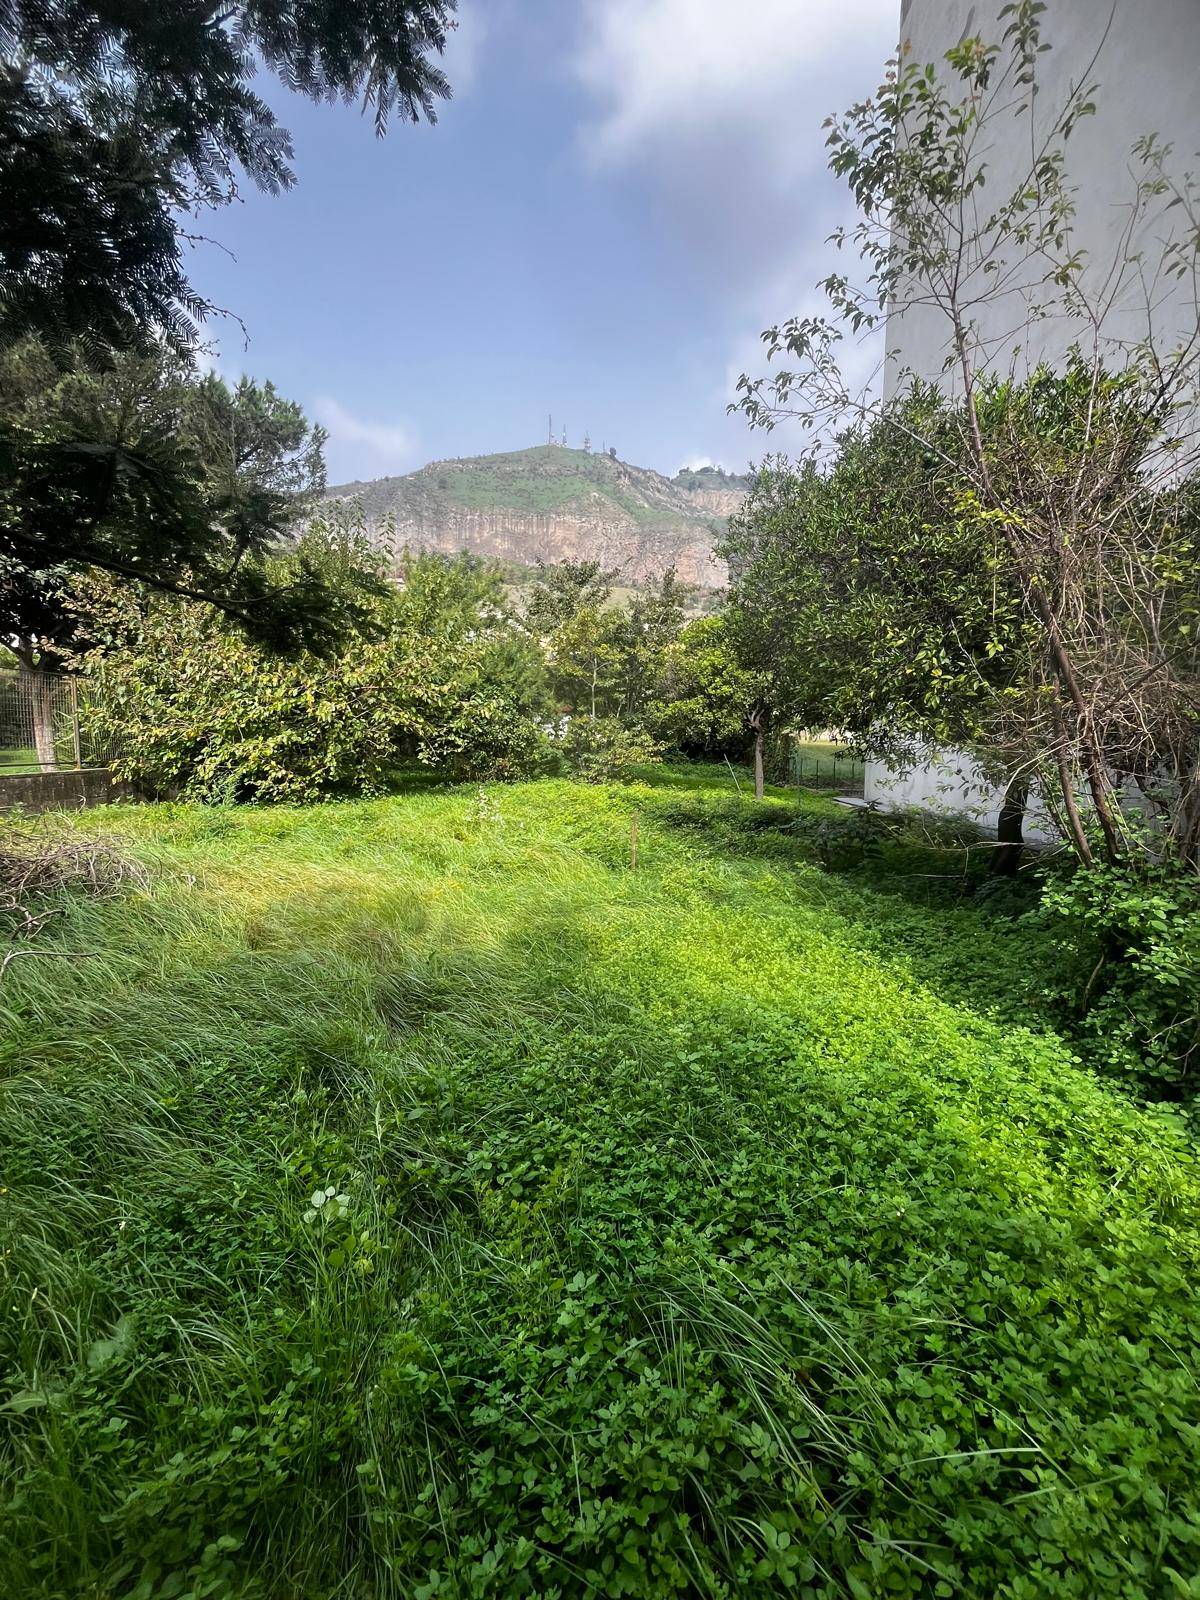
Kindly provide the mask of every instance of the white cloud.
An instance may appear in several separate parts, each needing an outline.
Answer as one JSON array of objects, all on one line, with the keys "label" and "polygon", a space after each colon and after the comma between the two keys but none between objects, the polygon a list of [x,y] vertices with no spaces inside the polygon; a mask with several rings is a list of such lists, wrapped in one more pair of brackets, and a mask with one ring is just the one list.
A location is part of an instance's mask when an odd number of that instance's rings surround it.
[{"label": "white cloud", "polygon": [[[584,156],[593,167],[652,187],[659,222],[682,239],[692,271],[706,280],[727,340],[725,367],[710,398],[714,414],[723,412],[743,371],[758,375],[767,368],[758,332],[793,315],[814,315],[829,310],[817,282],[836,268],[853,272],[853,264],[825,242],[832,230],[853,219],[853,205],[842,183],[827,172],[824,118],[873,92],[898,41],[899,0],[627,0],[584,0],[584,25],[573,66],[592,106],[581,133]],[[808,437],[797,427],[786,426],[772,435],[749,433],[736,419],[725,419],[705,442],[709,451],[762,453],[802,448]],[[863,348],[848,339],[841,349],[848,378],[855,388],[868,383],[879,356],[873,344]]]},{"label": "white cloud", "polygon": [[[797,365],[784,355],[769,364],[760,331],[788,317],[823,317],[837,323],[823,289],[818,286],[828,275],[853,268],[853,257],[828,242],[836,222],[847,220],[845,211],[811,215],[812,229],[736,303],[735,316],[742,331],[733,342],[724,376],[723,399],[733,398],[740,375],[761,376]],[[878,395],[882,379],[883,336],[881,328],[858,335],[845,327],[837,358],[848,393],[858,399]],[[752,435],[757,453],[803,449],[815,442],[812,434],[793,423],[784,422],[773,433]]]},{"label": "white cloud", "polygon": [[866,65],[866,87],[872,87],[899,34],[897,0],[743,0],[587,0],[583,38],[575,64],[577,75],[598,104],[599,116],[585,130],[585,145],[596,160],[616,162],[644,155],[650,146],[748,129],[762,136],[759,155],[786,170],[809,169],[824,162],[819,127],[826,113],[840,104],[839,90],[846,81],[859,85]]},{"label": "white cloud", "polygon": [[387,475],[408,470],[417,463],[418,440],[414,431],[405,422],[378,422],[358,417],[332,397],[322,396],[315,401],[313,411],[316,418],[329,432],[330,477],[336,481],[352,477]]}]

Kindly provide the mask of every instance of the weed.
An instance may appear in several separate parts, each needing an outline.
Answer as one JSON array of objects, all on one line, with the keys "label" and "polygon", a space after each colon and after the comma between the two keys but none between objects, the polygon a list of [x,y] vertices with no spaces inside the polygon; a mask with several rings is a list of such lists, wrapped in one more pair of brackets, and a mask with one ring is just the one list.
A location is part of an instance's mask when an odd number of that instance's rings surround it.
[{"label": "weed", "polygon": [[[0,1580],[11,1595],[256,1600],[552,1596],[1135,1597],[1186,1594],[1196,1568],[1200,1228],[1196,1166],[1174,1128],[1099,1084],[1017,996],[999,999],[1042,948],[1024,925],[962,900],[905,895],[885,860],[828,872],[816,857],[827,802],[755,804],[711,786],[612,788],[552,782],[505,789],[502,827],[475,790],[303,809],[122,808],[99,818],[151,871],[136,900],[65,898],[54,938],[92,960],[14,964],[0,998],[3,1020]],[[639,871],[628,872],[630,813],[640,825]]]}]

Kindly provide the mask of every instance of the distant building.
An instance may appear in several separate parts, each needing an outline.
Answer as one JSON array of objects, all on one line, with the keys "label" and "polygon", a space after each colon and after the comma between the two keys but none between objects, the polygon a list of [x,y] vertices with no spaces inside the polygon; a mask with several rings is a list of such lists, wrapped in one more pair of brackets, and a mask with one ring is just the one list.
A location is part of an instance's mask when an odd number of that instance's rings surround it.
[{"label": "distant building", "polygon": [[[1078,123],[1066,146],[1066,177],[1075,192],[1074,245],[1086,252],[1085,284],[1097,289],[1119,254],[1143,252],[1151,276],[1162,250],[1153,225],[1127,238],[1135,179],[1132,146],[1148,133],[1173,147],[1172,170],[1200,170],[1200,0],[1049,0],[1039,23],[1049,50],[1038,58],[1038,101],[1044,117],[1059,114],[1076,87],[1097,83],[1096,114]],[[911,806],[994,824],[1001,793],[985,781],[969,755],[939,752],[910,771],[896,773],[878,761],[866,764],[865,797],[886,807]],[[972,33],[999,41],[1006,26],[1000,0],[902,0],[900,48],[909,62],[941,62],[947,50]],[[1022,377],[1040,362],[1057,363],[1079,330],[1053,317],[1028,321],[1017,298],[982,305],[976,325],[990,367]],[[1163,345],[1195,326],[1194,286],[1158,279],[1149,295],[1142,284],[1130,277],[1105,320],[1101,336],[1116,346],[1152,335]],[[935,307],[918,306],[890,316],[886,331],[885,396],[917,377],[953,390],[956,378],[944,369],[950,327]],[[987,196],[1009,195],[1029,169],[1031,133],[1027,116],[993,121],[994,143],[987,151]],[[1051,825],[1033,811],[1027,822],[1027,836],[1037,840]]]}]

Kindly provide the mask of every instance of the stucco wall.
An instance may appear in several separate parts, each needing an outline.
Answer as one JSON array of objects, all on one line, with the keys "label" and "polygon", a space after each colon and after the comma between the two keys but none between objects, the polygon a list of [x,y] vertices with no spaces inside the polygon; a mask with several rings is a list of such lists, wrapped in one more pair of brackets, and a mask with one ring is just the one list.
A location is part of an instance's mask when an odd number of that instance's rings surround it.
[{"label": "stucco wall", "polygon": [[[1067,103],[1074,86],[1096,83],[1096,115],[1079,121],[1066,146],[1066,181],[1076,189],[1073,246],[1086,252],[1085,284],[1097,299],[1124,244],[1135,183],[1131,146],[1142,135],[1154,133],[1175,147],[1168,169],[1179,174],[1200,168],[1200,0],[1115,0],[1049,0],[1041,21],[1043,41],[1052,47],[1038,59],[1038,104],[1043,125]],[[1056,360],[1080,333],[1080,324],[1052,317],[1027,327],[1021,302],[1010,297],[979,308],[976,319],[991,367],[1022,375],[1041,359]],[[1005,25],[997,19],[1001,0],[909,0],[902,10],[901,47],[911,62],[940,62],[946,50],[970,33],[999,42]],[[1196,324],[1193,286],[1158,280],[1150,312],[1142,283],[1126,282],[1102,330],[1106,341],[1143,339],[1152,323],[1156,340],[1169,345],[1173,335]],[[940,312],[922,305],[890,318],[887,331],[886,387],[892,392],[907,373],[931,380],[942,377],[949,329]],[[1028,171],[1031,145],[1028,118],[1006,115],[993,123],[982,204],[1008,196]],[[1164,218],[1157,214],[1129,246],[1144,253],[1148,276],[1160,263]]]},{"label": "stucco wall", "polygon": [[[988,831],[995,831],[1004,792],[985,778],[976,762],[968,755],[960,751],[931,752],[908,769],[891,768],[878,761],[867,761],[865,771],[864,800],[888,811],[915,808],[941,817],[962,817]],[[1027,810],[1023,831],[1026,842],[1049,844],[1059,837],[1051,818],[1034,795]]]}]

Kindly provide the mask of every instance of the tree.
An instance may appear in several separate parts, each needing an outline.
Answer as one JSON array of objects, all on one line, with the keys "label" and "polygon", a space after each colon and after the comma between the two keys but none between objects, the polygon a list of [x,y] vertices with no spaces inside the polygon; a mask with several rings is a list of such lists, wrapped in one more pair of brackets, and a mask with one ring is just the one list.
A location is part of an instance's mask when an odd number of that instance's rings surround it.
[{"label": "tree", "polygon": [[[1020,601],[1019,649],[1033,652],[1012,669],[1038,699],[1021,765],[1039,773],[1080,862],[1120,862],[1168,843],[1186,864],[1200,862],[1200,700],[1194,619],[1196,478],[1200,462],[1200,324],[1195,293],[1200,256],[1200,209],[1195,182],[1170,177],[1166,150],[1150,135],[1133,147],[1134,189],[1115,259],[1091,262],[1076,241],[1065,149],[1076,124],[1094,110],[1094,86],[1083,82],[1053,111],[1037,99],[1041,4],[1025,0],[1007,7],[1001,43],[966,36],[946,57],[946,67],[899,61],[875,97],[830,122],[831,167],[849,182],[861,220],[840,242],[857,250],[864,281],[836,273],[825,281],[832,316],[795,318],[765,333],[768,353],[796,362],[769,380],[742,378],[739,403],[752,420],[768,427],[789,416],[828,435],[871,420],[909,435],[952,486],[944,504],[979,560],[995,559],[1003,606],[1015,591]],[[942,331],[949,414],[938,408],[929,428],[894,401],[913,377],[900,369],[883,398],[853,393],[839,361],[839,343],[887,318],[890,338],[913,316]],[[1028,166],[1002,191],[989,186],[996,147],[1014,147],[1004,124],[1019,115]],[[1028,330],[1052,322],[1064,356],[1053,371],[1035,359]],[[1149,312],[1132,338],[1122,320],[1133,303]],[[1169,290],[1176,330],[1152,314]],[[1148,813],[1157,818],[1156,843],[1143,826]],[[903,661],[904,641],[896,640],[888,658]]]},{"label": "tree", "polygon": [[274,503],[258,512],[259,517],[277,517],[280,508],[292,519],[315,502],[326,486],[324,454],[327,431],[309,421],[299,403],[283,398],[270,381],[260,383],[245,374],[231,387],[221,376],[211,372],[185,394],[185,428],[198,449],[210,495],[231,504],[250,503],[257,497],[269,497]]},{"label": "tree", "polygon": [[611,597],[612,586],[618,575],[615,570],[605,569],[599,561],[588,560],[578,562],[564,561],[556,563],[536,562],[536,577],[528,592],[524,609],[524,618],[529,629],[543,639],[549,639],[555,631],[585,607],[603,608]]},{"label": "tree", "polygon": [[[0,575],[4,597],[3,635],[29,677],[40,758],[53,764],[47,673],[90,644],[77,596],[96,573],[211,605],[256,639],[284,649],[303,643],[320,651],[368,616],[361,591],[333,587],[297,553],[282,582],[268,560],[323,485],[322,434],[272,388],[244,378],[233,390],[216,378],[197,381],[180,360],[165,351],[120,356],[100,372],[81,365],[64,371],[37,340],[0,350]],[[378,579],[364,571],[361,584],[378,586]]]},{"label": "tree", "polygon": [[[300,651],[288,656],[261,648],[210,607],[163,595],[143,595],[136,605],[128,587],[110,589],[106,629],[113,646],[98,650],[90,670],[98,683],[97,730],[114,744],[117,771],[153,793],[181,792],[198,799],[311,801],[330,794],[371,792],[387,786],[399,762],[415,760],[452,778],[512,777],[535,769],[545,750],[546,689],[540,656],[530,641],[512,626],[498,572],[469,556],[451,558],[426,553],[403,558],[400,585],[376,593],[368,636],[345,635],[331,660]],[[358,596],[362,571],[380,556],[351,513],[337,511],[313,520],[292,550],[269,559],[273,583],[286,584],[295,569],[320,573],[328,589]]]},{"label": "tree", "polygon": [[539,641],[548,666],[553,695],[560,708],[587,715],[593,720],[611,709],[613,680],[618,661],[616,633],[621,613],[608,604],[617,573],[591,560],[578,562],[537,563],[535,583],[530,587],[523,613],[524,627]]},{"label": "tree", "polygon": [[609,604],[616,572],[606,570],[596,561],[538,564],[538,576],[524,607],[524,625],[541,640],[559,706],[590,719],[616,719],[629,728],[642,727],[663,653],[682,626],[687,591],[671,568],[655,585],[635,591],[625,607]]},{"label": "tree", "polygon": [[765,784],[764,757],[768,735],[780,724],[800,729],[825,722],[826,686],[812,653],[801,648],[793,606],[806,598],[786,560],[798,525],[810,516],[818,479],[813,468],[799,478],[791,476],[784,461],[766,462],[740,512],[730,519],[720,550],[730,564],[731,582],[724,614],[729,648],[753,689],[747,716],[752,735],[756,798],[763,798]]},{"label": "tree", "polygon": [[313,100],[363,101],[381,135],[393,111],[412,121],[435,118],[436,104],[450,90],[433,58],[443,50],[456,0],[235,0],[229,5],[166,6],[149,0],[4,0],[0,14],[0,340],[39,334],[56,346],[79,339],[91,350],[143,342],[157,330],[178,346],[189,345],[207,306],[189,290],[181,262],[182,216],[235,199],[241,174],[262,190],[278,192],[294,182],[289,135],[251,84],[258,63]]},{"label": "tree", "polygon": [[622,618],[615,607],[603,607],[591,602],[583,605],[558,628],[548,642],[547,655],[551,679],[557,705],[577,715],[585,715],[592,721],[611,714],[616,700],[617,673],[622,659],[617,637]]},{"label": "tree", "polygon": [[[842,728],[865,754],[904,764],[931,746],[984,746],[984,764],[998,781],[1013,779],[1005,830],[1017,843],[1028,775],[1019,764],[1032,736],[1030,673],[1019,591],[1006,580],[995,547],[955,513],[956,480],[916,436],[927,433],[949,447],[956,436],[956,420],[936,390],[924,387],[906,400],[904,427],[881,423],[853,428],[840,438],[836,459],[793,466],[781,457],[767,463],[730,528],[725,547],[735,575],[730,599],[742,634],[774,665],[776,691],[794,723]],[[995,858],[1007,866],[1017,859],[1012,853]]]},{"label": "tree", "polygon": [[614,616],[612,626],[612,647],[614,654],[613,692],[616,712],[623,721],[632,725],[643,720],[664,653],[677,636],[683,624],[688,590],[678,580],[674,568],[669,568],[656,585],[634,593],[626,613]]},{"label": "tree", "polygon": [[683,754],[694,759],[742,759],[753,739],[751,717],[762,693],[756,677],[739,663],[730,642],[728,623],[723,616],[713,614],[687,623],[661,653],[648,721],[657,735]]}]

